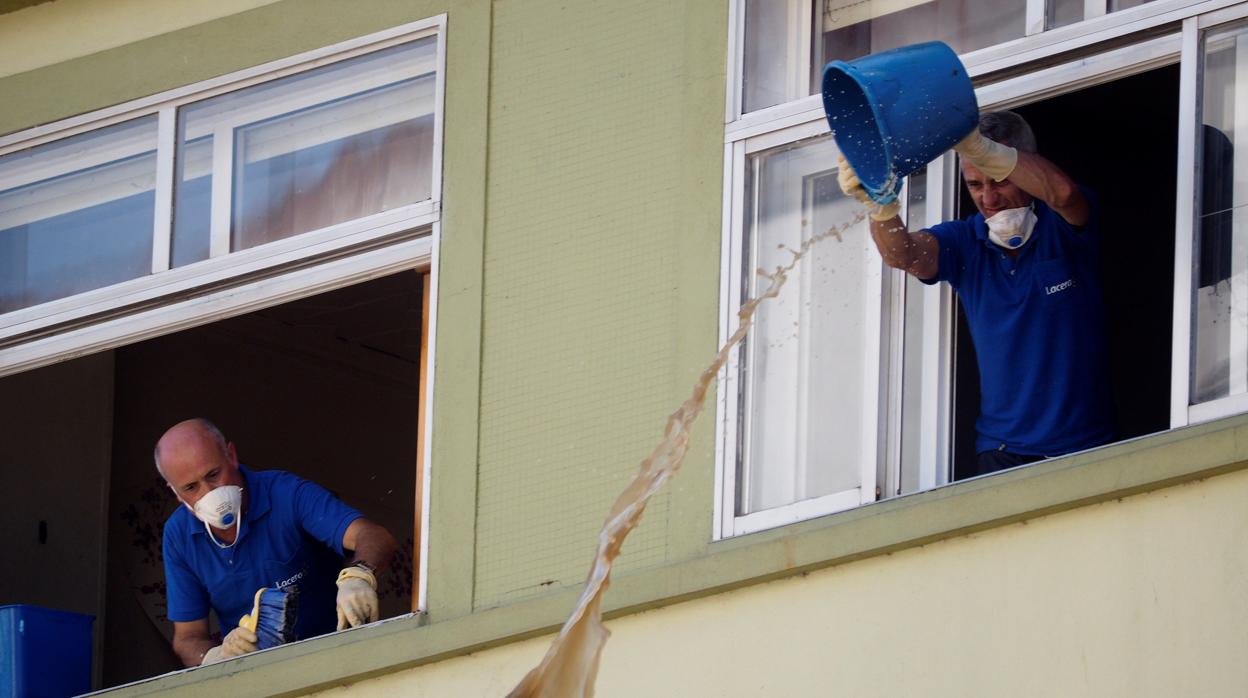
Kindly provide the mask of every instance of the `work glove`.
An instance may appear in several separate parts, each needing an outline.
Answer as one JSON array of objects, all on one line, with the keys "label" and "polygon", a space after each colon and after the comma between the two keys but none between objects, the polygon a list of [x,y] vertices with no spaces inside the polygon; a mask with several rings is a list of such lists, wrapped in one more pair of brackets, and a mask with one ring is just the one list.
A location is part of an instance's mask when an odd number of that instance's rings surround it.
[{"label": "work glove", "polygon": [[256,651],[258,638],[254,632],[246,628],[236,627],[225,636],[221,645],[210,648],[204,655],[200,665],[209,664]]},{"label": "work glove", "polygon": [[1005,180],[1013,171],[1017,163],[1017,149],[994,141],[982,135],[977,127],[953,148],[962,158],[989,177],[998,182]]},{"label": "work glove", "polygon": [[869,215],[873,220],[880,221],[889,220],[897,216],[900,210],[900,202],[896,200],[888,204],[879,204],[872,200],[861,183],[857,175],[843,155],[838,155],[838,183],[843,193],[864,203],[868,208]]},{"label": "work glove", "polygon": [[375,576],[366,568],[359,566],[353,566],[342,569],[337,579],[337,630],[353,627],[376,621],[379,615],[379,608]]}]

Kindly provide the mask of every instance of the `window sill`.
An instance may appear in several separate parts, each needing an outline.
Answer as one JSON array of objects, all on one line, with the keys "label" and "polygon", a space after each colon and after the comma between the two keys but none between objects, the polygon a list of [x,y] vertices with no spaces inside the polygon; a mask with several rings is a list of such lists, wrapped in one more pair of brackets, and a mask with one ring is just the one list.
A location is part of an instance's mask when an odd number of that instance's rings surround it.
[{"label": "window sill", "polygon": [[[1248,414],[1215,422],[1162,433],[878,503],[773,530],[708,544],[703,556],[618,577],[605,600],[608,618],[917,546],[1054,513],[1248,468]],[[234,696],[298,694],[340,685],[551,632],[560,626],[580,594],[580,587],[560,590],[539,598],[432,623],[420,615],[399,617],[371,626],[269,650],[216,665],[173,673],[100,692],[117,698],[177,690],[179,695]]]}]

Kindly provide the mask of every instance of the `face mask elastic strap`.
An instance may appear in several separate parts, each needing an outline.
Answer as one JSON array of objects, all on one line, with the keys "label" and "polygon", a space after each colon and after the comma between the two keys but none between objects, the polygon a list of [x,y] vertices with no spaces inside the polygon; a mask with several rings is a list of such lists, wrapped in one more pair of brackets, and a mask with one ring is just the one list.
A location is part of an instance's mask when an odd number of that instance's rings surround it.
[{"label": "face mask elastic strap", "polygon": [[217,540],[215,536],[212,532],[211,526],[207,522],[203,522],[207,533],[211,540],[221,549],[227,549],[231,548],[237,544],[241,536],[241,529],[242,517],[239,515],[234,526],[236,531],[234,542],[227,544],[223,544]]}]

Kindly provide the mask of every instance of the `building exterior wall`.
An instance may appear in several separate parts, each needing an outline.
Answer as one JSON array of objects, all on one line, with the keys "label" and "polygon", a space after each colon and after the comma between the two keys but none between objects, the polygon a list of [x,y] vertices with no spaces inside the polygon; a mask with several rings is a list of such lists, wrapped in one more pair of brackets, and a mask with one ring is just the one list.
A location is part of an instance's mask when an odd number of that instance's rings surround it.
[{"label": "building exterior wall", "polygon": [[[660,434],[664,418],[680,402],[715,349],[727,7],[723,2],[617,4],[540,2],[267,2],[150,4],[60,0],[0,15],[0,36],[23,37],[1,49],[12,74],[0,77],[0,133],[10,133],[442,13],[448,14],[443,211],[434,396],[429,610],[432,617],[451,617],[580,584],[602,513]],[[623,571],[699,555],[709,540],[713,454],[709,425],[703,424],[680,489],[659,498],[620,563]],[[109,41],[70,41],[76,30],[120,25]]]},{"label": "building exterior wall", "polygon": [[34,5],[0,19],[0,77],[6,77],[114,48],[270,4],[274,0],[225,0],[213,3],[198,2],[194,0],[114,0],[105,4],[94,0],[61,0]]},{"label": "building exterior wall", "polygon": [[[488,607],[582,583],[595,535],[610,504],[661,435],[663,420],[687,396],[695,377],[716,351],[720,186],[726,9],[723,2],[673,3],[655,0],[636,3],[497,2],[494,7],[491,61],[487,213],[484,266],[480,440],[473,608]],[[626,549],[621,569],[655,566],[688,554],[709,537],[713,446],[706,428],[690,460],[683,492],[659,495]]]},{"label": "building exterior wall", "polygon": [[[447,17],[446,100],[435,345],[427,614],[272,651],[129,689],[127,696],[176,689],[186,696],[292,694],[349,681],[324,695],[488,695],[505,693],[547,648],[549,632],[573,605],[604,513],[713,354],[718,330],[728,10],[725,0],[572,3],[553,0],[241,0],[216,4],[59,0],[0,16],[0,133],[9,133],[444,13]],[[600,676],[600,695],[1105,695],[1244,694],[1248,675],[1238,660],[1248,648],[1246,515],[1248,419],[1164,436],[732,540],[711,543],[715,451],[710,418],[703,417],[683,470],[656,500],[626,546],[606,605],[615,617]],[[108,40],[76,39],[83,27],[118,26]]]},{"label": "building exterior wall", "polygon": [[[1248,594],[1243,591],[1248,569],[1248,472],[1241,471],[1108,502],[612,620],[596,689],[597,696],[1041,696],[1238,696],[1248,693],[1248,668],[1241,660],[1248,648]],[[504,695],[544,654],[550,639],[544,636],[313,694],[322,698],[391,696]]]}]

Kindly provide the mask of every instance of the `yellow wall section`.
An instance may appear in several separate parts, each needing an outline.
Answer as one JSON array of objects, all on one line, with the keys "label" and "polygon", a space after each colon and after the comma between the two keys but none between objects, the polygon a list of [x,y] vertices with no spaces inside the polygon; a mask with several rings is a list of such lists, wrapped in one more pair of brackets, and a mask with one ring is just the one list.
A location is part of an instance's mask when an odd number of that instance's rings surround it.
[{"label": "yellow wall section", "polygon": [[194,0],[58,0],[0,16],[0,78],[108,49],[272,3],[277,0],[216,0],[209,2]]},{"label": "yellow wall section", "polygon": [[[1075,510],[897,553],[609,621],[612,636],[606,647],[598,683],[598,696],[1070,696],[1224,696],[1248,694],[1248,592],[1248,470]],[[326,697],[502,695],[546,652],[548,637],[494,649],[315,694]]]}]

